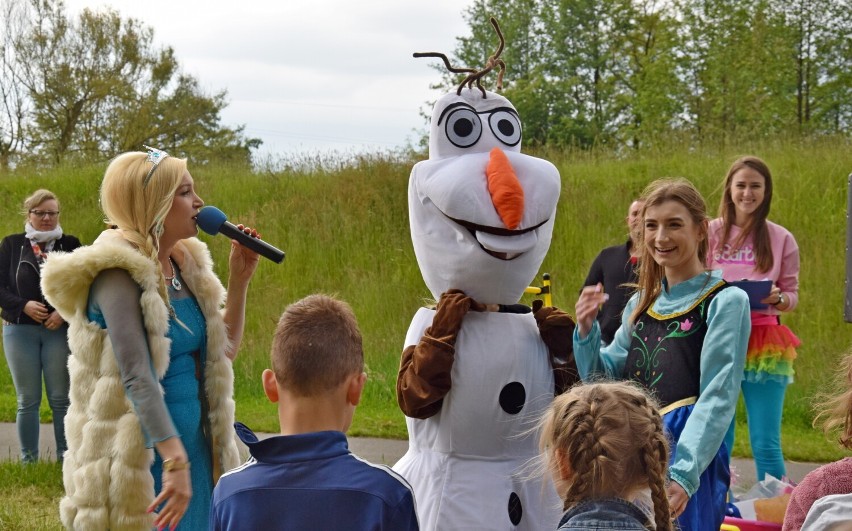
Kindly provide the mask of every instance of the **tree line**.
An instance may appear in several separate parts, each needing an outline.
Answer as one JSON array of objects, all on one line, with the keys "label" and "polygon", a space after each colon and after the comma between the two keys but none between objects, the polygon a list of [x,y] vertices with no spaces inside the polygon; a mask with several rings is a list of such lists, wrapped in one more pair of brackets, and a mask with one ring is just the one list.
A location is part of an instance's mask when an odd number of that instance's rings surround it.
[{"label": "tree line", "polygon": [[195,77],[182,72],[172,47],[157,48],[153,44],[154,30],[135,18],[124,18],[112,8],[95,11],[84,9],[77,17],[70,17],[61,0],[0,0],[0,171],[22,163],[53,164],[76,160],[102,159],[123,151],[142,149],[142,145],[164,146],[176,153],[191,153],[195,162],[218,160],[250,161],[251,150],[261,145],[259,139],[245,137],[244,127],[228,127],[221,124],[220,112],[227,106],[226,91],[206,95]]},{"label": "tree line", "polygon": [[[852,124],[852,2],[848,0],[476,0],[463,14],[471,33],[459,38],[451,56],[455,67],[481,68],[499,43],[488,17],[495,16],[507,42],[501,58],[507,63],[504,94],[515,104],[524,120],[524,142],[529,145],[631,148],[651,147],[675,139],[689,143],[723,142],[788,135],[849,135]],[[444,89],[459,83],[455,75],[445,73],[441,85]]]}]

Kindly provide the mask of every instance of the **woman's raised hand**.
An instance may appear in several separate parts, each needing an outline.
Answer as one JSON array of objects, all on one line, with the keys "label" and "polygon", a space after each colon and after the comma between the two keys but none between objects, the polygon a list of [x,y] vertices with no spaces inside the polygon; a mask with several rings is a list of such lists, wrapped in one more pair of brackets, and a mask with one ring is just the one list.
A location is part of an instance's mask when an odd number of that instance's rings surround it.
[{"label": "woman's raised hand", "polygon": [[[230,272],[232,276],[248,281],[253,275],[257,268],[260,258],[259,254],[246,247],[239,244],[236,240],[232,240],[231,251],[229,257],[229,262]],[[256,238],[260,239],[260,234],[254,229],[240,224],[236,226],[246,234]]]},{"label": "woman's raised hand", "polygon": [[603,292],[603,287],[600,282],[595,286],[587,286],[583,288],[575,307],[576,322],[580,338],[585,338],[591,330],[593,323],[603,304],[610,297]]}]

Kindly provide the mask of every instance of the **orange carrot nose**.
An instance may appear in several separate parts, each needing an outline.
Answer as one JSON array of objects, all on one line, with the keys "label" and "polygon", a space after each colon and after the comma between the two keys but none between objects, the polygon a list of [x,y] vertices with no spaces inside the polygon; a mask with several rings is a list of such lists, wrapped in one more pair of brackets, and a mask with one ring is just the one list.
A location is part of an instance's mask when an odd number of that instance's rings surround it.
[{"label": "orange carrot nose", "polygon": [[505,153],[501,149],[494,147],[490,153],[490,159],[486,167],[487,185],[494,205],[505,226],[510,229],[516,229],[521,221],[524,209],[524,191]]}]

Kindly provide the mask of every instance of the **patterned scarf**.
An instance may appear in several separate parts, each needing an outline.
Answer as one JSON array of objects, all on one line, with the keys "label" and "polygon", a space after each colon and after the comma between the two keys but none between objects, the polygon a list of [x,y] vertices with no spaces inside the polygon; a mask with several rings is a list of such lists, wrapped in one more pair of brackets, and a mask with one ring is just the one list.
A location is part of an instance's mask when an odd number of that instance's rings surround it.
[{"label": "patterned scarf", "polygon": [[[63,230],[58,223],[56,228],[50,231],[38,231],[34,229],[30,222],[26,222],[25,227],[26,238],[29,240],[34,254],[39,264],[44,262],[47,253],[53,250],[56,241],[63,236]],[[45,243],[44,250],[40,247],[39,243]]]}]

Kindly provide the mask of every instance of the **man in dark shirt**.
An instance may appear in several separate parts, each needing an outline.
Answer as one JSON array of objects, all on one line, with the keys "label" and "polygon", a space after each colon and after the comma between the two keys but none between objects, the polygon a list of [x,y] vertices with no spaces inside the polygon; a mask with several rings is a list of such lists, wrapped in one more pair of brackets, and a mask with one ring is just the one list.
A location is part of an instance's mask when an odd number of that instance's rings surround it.
[{"label": "man in dark shirt", "polygon": [[602,283],[604,292],[610,295],[597,317],[601,330],[602,341],[606,344],[612,343],[614,335],[621,323],[621,314],[634,289],[623,285],[627,283],[636,283],[638,279],[637,274],[637,259],[641,252],[641,214],[645,203],[637,199],[631,203],[626,220],[629,231],[629,238],[626,243],[603,249],[595,259],[582,286],[592,286]]}]

